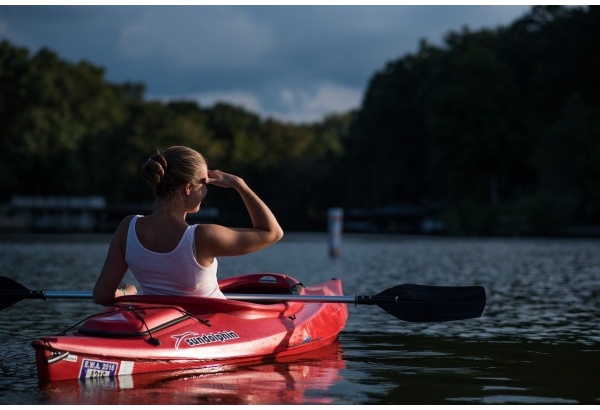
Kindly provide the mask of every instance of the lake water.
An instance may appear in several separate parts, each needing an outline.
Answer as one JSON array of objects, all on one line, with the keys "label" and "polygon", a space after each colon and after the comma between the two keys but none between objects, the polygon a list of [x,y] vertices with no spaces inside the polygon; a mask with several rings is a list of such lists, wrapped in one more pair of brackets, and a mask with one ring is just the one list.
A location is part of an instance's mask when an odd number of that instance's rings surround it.
[{"label": "lake water", "polygon": [[[58,333],[100,309],[89,300],[25,300],[0,312],[0,404],[446,404],[600,404],[600,240],[577,239],[469,239],[345,234],[339,258],[328,257],[327,234],[288,233],[281,242],[256,254],[219,260],[219,278],[258,272],[283,272],[309,285],[334,277],[343,279],[345,294],[372,295],[400,283],[416,283],[428,285],[483,285],[487,292],[487,306],[482,318],[444,323],[407,323],[394,318],[376,306],[349,306],[349,319],[336,344],[320,352],[283,363],[211,368],[186,374],[174,374],[82,384],[77,382],[39,384],[36,375],[34,353],[29,343],[36,337]],[[110,235],[75,235],[55,236],[7,235],[0,237],[0,275],[10,277],[33,289],[91,291],[104,258]]]}]

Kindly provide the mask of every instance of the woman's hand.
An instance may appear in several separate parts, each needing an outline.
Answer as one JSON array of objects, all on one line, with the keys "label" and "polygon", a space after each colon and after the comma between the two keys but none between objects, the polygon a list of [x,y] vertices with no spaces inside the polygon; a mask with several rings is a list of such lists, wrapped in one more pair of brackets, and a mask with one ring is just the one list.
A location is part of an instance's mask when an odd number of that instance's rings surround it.
[{"label": "woman's hand", "polygon": [[240,186],[243,182],[243,180],[237,176],[230,174],[217,170],[208,170],[208,178],[206,178],[204,182],[207,184],[210,184],[225,188],[235,188]]},{"label": "woman's hand", "polygon": [[137,295],[137,289],[134,285],[130,284],[126,284],[123,288],[118,288],[115,292],[115,298],[124,296]]}]

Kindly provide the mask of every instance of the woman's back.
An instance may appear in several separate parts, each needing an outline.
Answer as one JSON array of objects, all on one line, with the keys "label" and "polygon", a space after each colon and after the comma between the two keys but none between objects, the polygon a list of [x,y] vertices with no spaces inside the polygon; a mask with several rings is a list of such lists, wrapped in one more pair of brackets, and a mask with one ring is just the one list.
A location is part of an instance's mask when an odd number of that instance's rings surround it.
[{"label": "woman's back", "polygon": [[160,253],[167,253],[173,251],[179,244],[185,232],[189,225],[182,223],[175,224],[169,221],[159,221],[151,215],[140,218],[136,221],[135,232],[140,243],[147,249],[153,252]]},{"label": "woman's back", "polygon": [[[147,218],[135,216],[130,220],[127,238],[125,260],[129,268],[140,285],[143,294],[165,295],[198,296],[224,298],[218,286],[216,274],[218,265],[216,257],[210,266],[205,267],[200,265],[195,258],[194,251],[195,246],[194,239],[195,225],[188,226],[177,240],[176,236],[177,230],[172,230],[161,240],[159,231],[150,231],[151,223],[141,223]],[[140,229],[145,237],[145,243],[139,238],[136,225],[140,225]]]}]

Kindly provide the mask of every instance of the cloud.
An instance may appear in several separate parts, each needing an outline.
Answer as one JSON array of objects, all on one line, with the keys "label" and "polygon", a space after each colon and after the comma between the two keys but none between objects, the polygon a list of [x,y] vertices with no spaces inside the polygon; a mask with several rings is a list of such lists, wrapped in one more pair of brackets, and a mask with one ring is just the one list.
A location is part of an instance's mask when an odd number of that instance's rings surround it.
[{"label": "cloud", "polygon": [[251,93],[240,90],[233,90],[231,91],[214,91],[203,93],[197,93],[172,96],[149,96],[149,100],[156,100],[164,102],[175,101],[195,101],[199,106],[206,107],[211,107],[218,103],[226,103],[243,108],[254,113],[259,113],[263,111],[259,98]]},{"label": "cloud", "polygon": [[23,42],[23,38],[17,31],[12,29],[12,26],[7,20],[4,16],[0,15],[0,40],[10,39],[16,42]]},{"label": "cloud", "polygon": [[328,82],[322,82],[303,88],[285,88],[281,90],[280,99],[283,110],[274,114],[280,118],[285,118],[292,122],[313,122],[322,119],[325,114],[344,113],[359,107],[363,93],[363,88],[355,88]]},{"label": "cloud", "polygon": [[273,47],[274,41],[268,26],[253,19],[242,9],[226,7],[153,7],[141,9],[139,14],[121,29],[118,40],[117,48],[122,57],[130,60],[158,58],[163,59],[165,64],[187,68],[241,67],[255,65]]},{"label": "cloud", "polygon": [[279,90],[278,104],[274,104],[270,109],[266,107],[266,102],[261,99],[260,95],[249,91],[239,90],[217,91],[171,96],[149,96],[149,100],[156,100],[164,102],[175,101],[193,101],[203,107],[211,107],[218,103],[225,103],[240,107],[264,118],[276,118],[283,121],[293,123],[307,123],[321,121],[325,115],[336,113],[341,114],[359,107],[363,92],[362,88],[353,88],[338,84],[323,82],[300,88],[292,88],[286,87]]}]

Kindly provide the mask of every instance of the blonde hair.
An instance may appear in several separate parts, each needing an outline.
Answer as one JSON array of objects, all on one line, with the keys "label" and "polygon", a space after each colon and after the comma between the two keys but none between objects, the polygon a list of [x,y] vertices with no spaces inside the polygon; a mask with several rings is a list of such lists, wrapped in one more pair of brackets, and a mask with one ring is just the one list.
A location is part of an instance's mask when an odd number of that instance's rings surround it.
[{"label": "blonde hair", "polygon": [[201,182],[203,165],[206,166],[206,160],[200,153],[193,149],[183,146],[174,146],[163,150],[159,150],[148,159],[142,166],[141,173],[143,178],[154,192],[156,199],[165,199],[171,197],[183,183],[188,183],[197,184]]}]

